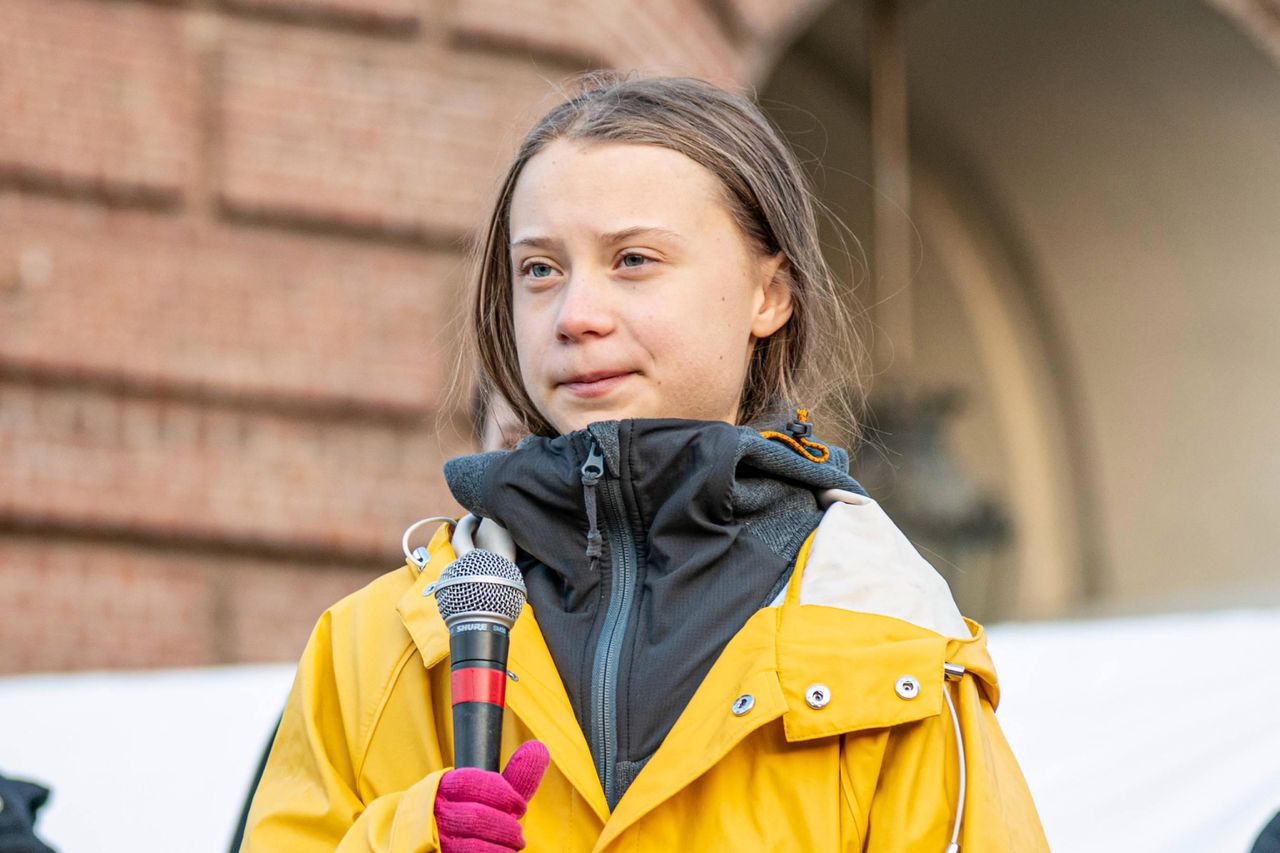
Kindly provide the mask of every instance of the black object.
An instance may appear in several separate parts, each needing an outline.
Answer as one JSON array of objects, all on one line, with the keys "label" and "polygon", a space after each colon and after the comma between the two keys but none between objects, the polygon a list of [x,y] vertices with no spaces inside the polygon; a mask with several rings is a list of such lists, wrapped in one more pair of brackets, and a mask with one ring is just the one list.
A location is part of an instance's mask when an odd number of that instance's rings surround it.
[{"label": "black object", "polygon": [[454,767],[474,767],[497,772],[499,768],[502,718],[504,709],[506,672],[509,643],[508,631],[504,626],[490,623],[464,623],[450,631],[452,709],[454,728]]},{"label": "black object", "polygon": [[526,593],[523,577],[518,567],[505,557],[483,549],[472,549],[449,565],[427,592],[435,592],[438,607],[450,634],[451,695],[455,767],[475,767],[495,772],[499,770],[500,737],[506,685],[509,632],[524,604]]},{"label": "black object", "polygon": [[1279,811],[1263,829],[1252,847],[1251,853],[1280,853],[1280,813]]},{"label": "black object", "polygon": [[34,783],[0,776],[0,853],[55,853],[55,851],[35,835],[34,828],[37,813],[46,803],[50,795],[50,789]]},{"label": "black object", "polygon": [[248,789],[247,795],[243,803],[238,822],[229,847],[230,853],[239,853],[247,825],[247,821],[253,800],[262,777],[277,733],[282,719],[282,715],[278,719],[270,737],[267,741],[260,757],[254,777]]}]

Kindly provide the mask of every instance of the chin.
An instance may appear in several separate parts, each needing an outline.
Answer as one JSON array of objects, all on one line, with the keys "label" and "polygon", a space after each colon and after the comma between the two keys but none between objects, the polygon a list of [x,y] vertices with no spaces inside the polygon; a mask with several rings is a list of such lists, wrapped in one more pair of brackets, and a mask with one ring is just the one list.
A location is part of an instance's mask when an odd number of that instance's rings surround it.
[{"label": "chin", "polygon": [[561,434],[579,431],[586,428],[589,424],[601,421],[618,420],[624,419],[631,416],[624,414],[620,414],[606,411],[593,413],[581,414],[558,421],[554,424]]},{"label": "chin", "polygon": [[570,413],[554,414],[551,420],[552,424],[562,434],[578,431],[585,428],[590,424],[601,421],[623,420],[634,418],[656,417],[656,415],[641,412],[629,407],[602,407],[598,409],[574,411]]}]

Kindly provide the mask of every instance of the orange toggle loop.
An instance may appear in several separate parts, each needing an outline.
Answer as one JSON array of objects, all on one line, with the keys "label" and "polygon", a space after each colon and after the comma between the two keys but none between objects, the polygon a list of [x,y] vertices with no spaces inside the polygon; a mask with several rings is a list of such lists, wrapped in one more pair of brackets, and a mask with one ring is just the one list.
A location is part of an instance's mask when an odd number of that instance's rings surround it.
[{"label": "orange toggle loop", "polygon": [[810,461],[820,464],[826,462],[830,457],[829,447],[808,438],[812,428],[809,423],[809,410],[800,408],[796,410],[797,419],[789,424],[796,436],[776,431],[760,431],[763,438],[780,441]]}]

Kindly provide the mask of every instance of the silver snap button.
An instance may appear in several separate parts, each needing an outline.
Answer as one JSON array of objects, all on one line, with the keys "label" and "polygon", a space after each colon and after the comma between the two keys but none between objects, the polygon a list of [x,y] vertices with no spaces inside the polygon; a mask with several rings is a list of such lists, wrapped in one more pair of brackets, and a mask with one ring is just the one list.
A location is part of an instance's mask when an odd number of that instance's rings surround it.
[{"label": "silver snap button", "polygon": [[507,676],[511,682],[517,682],[520,680],[518,675],[513,671],[507,670]]},{"label": "silver snap button", "polygon": [[807,704],[814,709],[820,709],[826,706],[829,702],[831,698],[831,691],[826,685],[820,684],[814,684],[806,689],[805,697]]},{"label": "silver snap button", "polygon": [[743,694],[736,699],[732,706],[732,713],[737,716],[741,716],[749,712],[753,708],[755,700],[752,694]]},{"label": "silver snap button", "polygon": [[914,699],[919,695],[920,687],[918,680],[914,677],[909,675],[904,675],[897,680],[895,684],[895,691],[900,698],[908,700]]}]

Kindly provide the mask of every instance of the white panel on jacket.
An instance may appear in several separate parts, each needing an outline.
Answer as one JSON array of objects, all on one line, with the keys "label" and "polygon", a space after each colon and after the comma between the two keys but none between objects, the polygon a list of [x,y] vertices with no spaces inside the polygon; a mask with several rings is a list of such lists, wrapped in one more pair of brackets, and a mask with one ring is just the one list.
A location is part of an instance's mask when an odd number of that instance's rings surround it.
[{"label": "white panel on jacket", "polygon": [[[803,577],[799,603],[822,605],[898,618],[948,637],[967,638],[971,636],[946,583],[872,498],[841,490],[829,490],[818,497],[826,511],[813,539]],[[781,604],[785,597],[785,589],[772,604]]]}]

